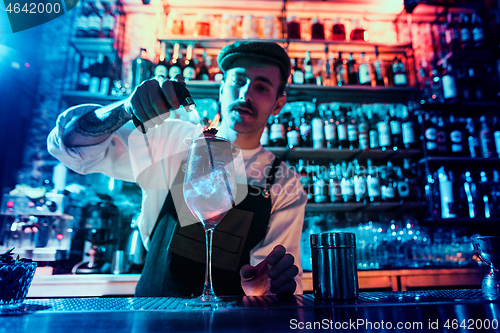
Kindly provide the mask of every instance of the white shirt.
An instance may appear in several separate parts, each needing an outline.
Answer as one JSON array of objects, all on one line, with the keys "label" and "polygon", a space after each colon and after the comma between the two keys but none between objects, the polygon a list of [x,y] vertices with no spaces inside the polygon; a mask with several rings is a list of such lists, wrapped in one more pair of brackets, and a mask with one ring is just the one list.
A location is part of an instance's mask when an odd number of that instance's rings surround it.
[{"label": "white shirt", "polygon": [[[105,141],[96,145],[73,148],[66,147],[61,139],[67,124],[75,117],[79,117],[101,106],[94,104],[86,104],[70,108],[59,116],[55,127],[48,136],[48,149],[51,154],[72,170],[80,174],[101,173],[113,178],[136,183],[142,188],[142,209],[137,221],[144,245],[148,248],[151,232],[173,181],[188,153],[190,140],[200,135],[201,126],[175,119],[169,119],[151,129],[144,135],[134,128],[132,122],[125,124]],[[267,232],[265,238],[250,251],[250,264],[255,266],[265,258],[277,244],[281,244],[295,257],[295,263],[299,268],[299,274],[296,278],[297,286],[296,293],[302,293],[302,276],[300,242],[304,217],[304,210],[307,199],[297,174],[284,163],[282,163],[276,174],[275,182],[271,189],[272,210]],[[264,188],[266,179],[275,156],[260,146],[250,150],[241,150],[235,160],[238,184],[246,182]]]}]

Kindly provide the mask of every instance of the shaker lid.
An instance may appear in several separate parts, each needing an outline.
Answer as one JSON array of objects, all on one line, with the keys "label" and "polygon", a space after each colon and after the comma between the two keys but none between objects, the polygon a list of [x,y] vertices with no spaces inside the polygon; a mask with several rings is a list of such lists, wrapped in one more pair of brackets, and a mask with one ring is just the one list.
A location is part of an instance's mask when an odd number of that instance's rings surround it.
[{"label": "shaker lid", "polygon": [[325,233],[315,234],[311,235],[311,248],[340,248],[344,247],[356,248],[356,242],[354,233],[349,233],[338,232],[334,233]]}]

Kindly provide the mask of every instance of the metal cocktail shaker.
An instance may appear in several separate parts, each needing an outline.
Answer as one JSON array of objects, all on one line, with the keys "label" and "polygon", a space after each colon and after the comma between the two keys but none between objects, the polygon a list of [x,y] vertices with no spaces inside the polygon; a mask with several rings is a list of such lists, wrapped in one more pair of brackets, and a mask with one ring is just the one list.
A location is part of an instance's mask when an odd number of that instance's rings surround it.
[{"label": "metal cocktail shaker", "polygon": [[354,233],[323,233],[319,234],[314,234],[310,236],[311,246],[313,277],[313,288],[315,297],[321,299],[341,300],[346,299],[353,299],[358,297],[359,291],[356,256],[356,242]]}]

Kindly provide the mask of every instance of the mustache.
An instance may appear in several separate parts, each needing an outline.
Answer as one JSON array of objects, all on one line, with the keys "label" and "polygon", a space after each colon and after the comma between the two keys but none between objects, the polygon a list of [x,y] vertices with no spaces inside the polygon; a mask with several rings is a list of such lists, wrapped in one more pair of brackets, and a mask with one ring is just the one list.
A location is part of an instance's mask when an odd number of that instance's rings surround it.
[{"label": "mustache", "polygon": [[250,110],[253,115],[254,113],[255,115],[256,111],[252,104],[246,101],[242,102],[241,101],[239,102],[235,102],[232,104],[231,105],[231,110],[242,108],[249,110]]}]

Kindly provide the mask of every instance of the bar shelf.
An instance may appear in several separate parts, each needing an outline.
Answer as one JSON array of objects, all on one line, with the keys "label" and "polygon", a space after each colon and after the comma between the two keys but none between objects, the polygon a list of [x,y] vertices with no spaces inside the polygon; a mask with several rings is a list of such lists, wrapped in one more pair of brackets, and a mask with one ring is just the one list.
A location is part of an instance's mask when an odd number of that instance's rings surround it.
[{"label": "bar shelf", "polygon": [[408,210],[415,209],[419,209],[424,207],[427,205],[423,202],[411,201],[407,201],[399,200],[401,201],[385,202],[360,202],[352,203],[354,202],[342,203],[308,203],[306,206],[306,212],[322,212],[335,211],[339,212],[356,211],[362,210],[371,212],[378,211],[386,211],[399,209]]}]

